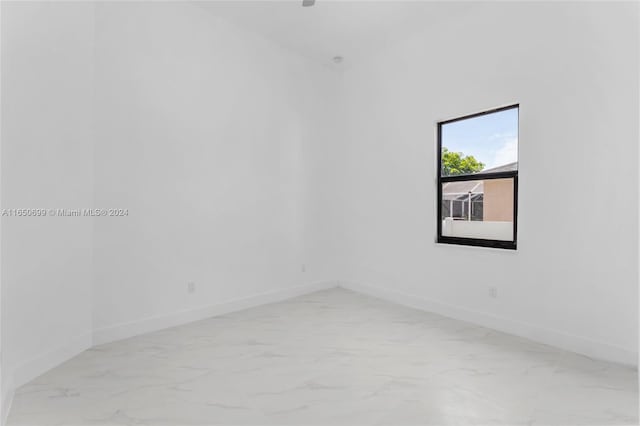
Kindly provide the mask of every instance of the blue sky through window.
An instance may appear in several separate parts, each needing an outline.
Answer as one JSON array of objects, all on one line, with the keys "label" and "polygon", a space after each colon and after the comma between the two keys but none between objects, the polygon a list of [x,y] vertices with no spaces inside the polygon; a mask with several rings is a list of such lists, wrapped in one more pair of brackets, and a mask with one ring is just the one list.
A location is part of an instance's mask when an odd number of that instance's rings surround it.
[{"label": "blue sky through window", "polygon": [[485,164],[484,170],[518,161],[518,107],[506,110],[442,125],[442,146],[453,152],[461,152],[465,155],[472,155],[479,161]]}]

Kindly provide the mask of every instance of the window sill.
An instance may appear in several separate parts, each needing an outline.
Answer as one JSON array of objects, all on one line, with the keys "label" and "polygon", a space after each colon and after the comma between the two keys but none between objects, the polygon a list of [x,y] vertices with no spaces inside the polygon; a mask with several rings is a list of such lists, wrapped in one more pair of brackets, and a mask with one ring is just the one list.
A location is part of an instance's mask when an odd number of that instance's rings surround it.
[{"label": "window sill", "polygon": [[487,240],[467,238],[447,237],[439,237],[436,242],[437,245],[462,246],[495,249],[502,251],[517,251],[517,243],[512,241]]}]

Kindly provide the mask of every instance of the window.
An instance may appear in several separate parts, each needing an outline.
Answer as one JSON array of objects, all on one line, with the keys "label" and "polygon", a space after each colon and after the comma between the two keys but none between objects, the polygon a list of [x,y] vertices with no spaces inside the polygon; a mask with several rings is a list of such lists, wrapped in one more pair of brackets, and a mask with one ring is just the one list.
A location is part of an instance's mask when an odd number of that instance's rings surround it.
[{"label": "window", "polygon": [[438,123],[438,170],[437,189],[438,193],[437,242],[444,243],[512,249],[517,248],[518,156],[518,105],[513,105]]}]

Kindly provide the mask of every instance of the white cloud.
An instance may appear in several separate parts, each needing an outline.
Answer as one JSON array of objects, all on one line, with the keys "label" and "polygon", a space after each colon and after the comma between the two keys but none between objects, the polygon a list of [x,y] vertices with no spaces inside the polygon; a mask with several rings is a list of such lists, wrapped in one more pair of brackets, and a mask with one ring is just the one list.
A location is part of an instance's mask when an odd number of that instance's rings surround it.
[{"label": "white cloud", "polygon": [[510,132],[504,132],[500,133],[495,133],[490,136],[489,135],[489,140],[503,139],[510,138],[514,137],[514,134]]},{"label": "white cloud", "polygon": [[511,163],[518,161],[518,140],[514,136],[509,138],[505,139],[503,146],[496,151],[494,155],[493,162],[485,167],[487,169],[496,167]]}]

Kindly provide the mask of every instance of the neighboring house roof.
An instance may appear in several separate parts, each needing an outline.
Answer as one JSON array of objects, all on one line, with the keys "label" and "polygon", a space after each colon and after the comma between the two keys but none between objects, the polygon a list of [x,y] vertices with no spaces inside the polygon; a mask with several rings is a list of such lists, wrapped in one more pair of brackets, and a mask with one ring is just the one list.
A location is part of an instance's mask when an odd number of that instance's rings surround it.
[{"label": "neighboring house roof", "polygon": [[518,162],[512,162],[514,163],[509,163],[504,165],[488,169],[483,170],[477,174],[493,173],[509,171],[517,171],[518,169]]},{"label": "neighboring house roof", "polygon": [[519,163],[516,162],[484,170],[478,173],[473,174],[473,176],[479,176],[478,180],[454,182],[448,182],[443,185],[443,200],[454,200],[463,199],[470,192],[473,194],[480,194],[484,193],[483,182],[481,178],[481,174],[509,171],[516,171]]}]

